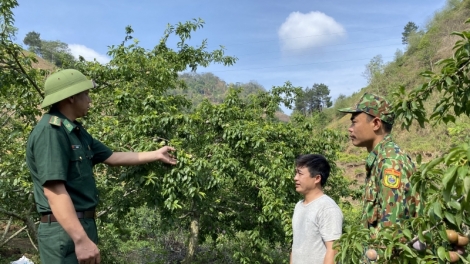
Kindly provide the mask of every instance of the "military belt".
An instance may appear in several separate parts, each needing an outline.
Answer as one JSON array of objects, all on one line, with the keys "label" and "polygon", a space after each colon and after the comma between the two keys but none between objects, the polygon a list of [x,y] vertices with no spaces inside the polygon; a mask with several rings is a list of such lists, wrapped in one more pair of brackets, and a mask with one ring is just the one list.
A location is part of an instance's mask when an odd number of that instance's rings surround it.
[{"label": "military belt", "polygon": [[[90,218],[94,219],[96,216],[96,211],[83,211],[81,212],[76,212],[77,218],[81,219],[86,218]],[[46,214],[42,214],[41,219],[40,219],[42,223],[58,222],[55,216],[51,213],[44,213]]]}]

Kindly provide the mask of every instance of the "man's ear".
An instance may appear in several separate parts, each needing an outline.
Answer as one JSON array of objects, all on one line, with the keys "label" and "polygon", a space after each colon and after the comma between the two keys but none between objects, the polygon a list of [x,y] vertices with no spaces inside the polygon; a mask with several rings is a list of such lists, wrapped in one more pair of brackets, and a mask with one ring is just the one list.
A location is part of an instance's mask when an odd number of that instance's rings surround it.
[{"label": "man's ear", "polygon": [[319,174],[315,175],[315,183],[321,183],[321,176],[322,175]]},{"label": "man's ear", "polygon": [[71,96],[67,98],[69,102],[70,103],[74,103],[74,96]]},{"label": "man's ear", "polygon": [[379,118],[375,117],[372,121],[373,126],[373,130],[376,131],[381,130],[379,129],[383,128],[383,124],[381,120]]}]

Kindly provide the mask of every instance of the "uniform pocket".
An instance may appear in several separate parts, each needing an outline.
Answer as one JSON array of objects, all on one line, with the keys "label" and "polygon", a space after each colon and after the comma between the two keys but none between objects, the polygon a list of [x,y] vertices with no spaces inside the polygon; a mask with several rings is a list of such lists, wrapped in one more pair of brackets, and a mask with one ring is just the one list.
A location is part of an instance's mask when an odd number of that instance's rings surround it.
[{"label": "uniform pocket", "polygon": [[70,180],[79,178],[82,174],[82,168],[81,170],[83,159],[83,155],[80,154],[82,153],[77,152],[73,152],[73,154],[71,158],[70,159],[69,169],[69,173],[68,177]]},{"label": "uniform pocket", "polygon": [[376,186],[373,182],[369,182],[365,187],[365,200],[369,202],[372,202],[376,200],[377,196],[377,191],[378,191]]},{"label": "uniform pocket", "polygon": [[363,220],[365,219],[368,223],[373,225],[374,224],[380,219],[379,210],[378,200],[377,199],[378,191],[377,187],[375,183],[371,181],[372,182],[367,183],[365,188],[364,205]]},{"label": "uniform pocket", "polygon": [[74,244],[70,237],[58,222],[52,222],[50,223],[40,223],[38,229],[38,239],[39,249],[41,253],[42,257],[48,263],[58,263],[62,261],[66,256],[74,253]]}]

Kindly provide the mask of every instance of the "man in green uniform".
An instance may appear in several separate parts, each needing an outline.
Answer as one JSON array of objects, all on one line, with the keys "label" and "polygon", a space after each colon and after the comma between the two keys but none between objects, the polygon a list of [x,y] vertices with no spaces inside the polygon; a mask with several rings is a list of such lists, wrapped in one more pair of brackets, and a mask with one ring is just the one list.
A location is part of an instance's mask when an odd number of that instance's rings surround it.
[{"label": "man in green uniform", "polygon": [[90,80],[77,70],[68,69],[57,72],[48,77],[45,84],[45,97],[41,107],[52,106],[49,112],[45,114],[36,126],[28,138],[26,154],[27,163],[32,175],[34,187],[34,194],[38,212],[42,215],[38,231],[38,239],[41,261],[45,264],[68,263],[82,263],[91,264],[100,263],[100,255],[97,245],[98,239],[95,221],[95,209],[98,203],[98,194],[92,169],[95,164],[102,162],[111,166],[128,165],[137,165],[155,161],[159,161],[170,164],[177,164],[170,152],[175,149],[167,146],[151,152],[113,152],[106,146],[91,136],[76,119],[85,116],[88,111],[91,101],[88,90],[95,87],[94,81]]},{"label": "man in green uniform", "polygon": [[411,175],[416,171],[415,166],[410,157],[406,154],[394,143],[390,134],[394,121],[394,115],[390,104],[381,96],[365,93],[355,107],[340,109],[339,111],[352,114],[351,120],[352,124],[348,129],[352,143],[355,147],[365,147],[369,153],[366,164],[365,192],[363,198],[363,212],[362,221],[366,227],[381,228],[397,223],[404,219],[417,216],[421,209],[420,198],[418,193],[412,191],[410,180]]}]

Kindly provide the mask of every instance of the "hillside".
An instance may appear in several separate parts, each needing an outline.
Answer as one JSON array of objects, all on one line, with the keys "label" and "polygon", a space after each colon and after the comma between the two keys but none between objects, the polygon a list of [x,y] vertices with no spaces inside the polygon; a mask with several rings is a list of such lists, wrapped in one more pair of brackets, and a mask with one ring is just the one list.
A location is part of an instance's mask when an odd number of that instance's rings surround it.
[{"label": "hillside", "polygon": [[[175,94],[184,94],[191,100],[194,106],[197,105],[206,99],[214,103],[221,103],[226,96],[230,87],[236,87],[241,89],[240,95],[242,99],[254,94],[266,91],[264,87],[255,81],[251,81],[247,83],[239,83],[233,84],[227,83],[218,77],[211,73],[198,74],[196,73],[185,73],[180,75],[180,79],[184,80],[187,86],[186,90],[182,88],[170,91]],[[281,122],[289,122],[289,116],[279,111],[275,115]]]},{"label": "hillside", "polygon": [[[40,57],[35,55],[37,62],[33,62],[32,65],[33,68],[47,70],[53,70],[57,67],[54,64]],[[25,50],[25,51],[22,52],[27,56],[31,55],[34,53]]]},{"label": "hillside", "polygon": [[199,104],[202,100],[207,99],[212,102],[217,103],[221,103],[225,97],[228,91],[230,86],[241,88],[241,97],[247,97],[247,96],[261,91],[265,91],[264,87],[254,81],[246,83],[241,83],[231,84],[227,83],[218,77],[211,73],[205,73],[201,74],[193,73],[184,73],[180,75],[180,79],[184,80],[187,86],[187,89],[177,89],[173,92],[177,94],[186,94],[192,101],[195,105]]},{"label": "hillside", "polygon": [[[460,2],[449,1],[443,9],[437,12],[425,27],[410,37],[408,45],[404,52],[397,52],[395,59],[384,65],[383,69],[375,74],[368,85],[350,96],[344,96],[337,100],[332,108],[325,111],[330,119],[329,128],[336,129],[346,132],[350,122],[350,116],[339,113],[336,109],[354,105],[365,91],[383,95],[392,100],[392,94],[402,84],[408,92],[426,81],[419,74],[423,71],[438,71],[436,64],[439,60],[452,57],[452,48],[458,38],[449,34],[455,31],[469,30],[469,25],[464,23],[470,16],[470,0],[464,0]],[[470,127],[468,118],[458,118],[455,123],[439,124],[422,128],[415,124],[407,131],[400,128],[400,120],[395,124],[392,133],[393,137],[401,147],[414,158],[420,153],[424,161],[442,154],[442,149],[448,149],[470,135]],[[364,176],[363,161],[367,154],[364,149],[356,148],[348,142],[344,144],[344,151],[341,155],[339,165],[345,169],[345,173],[349,178],[361,180]],[[440,95],[435,93],[432,99],[424,106],[428,113]]]}]

